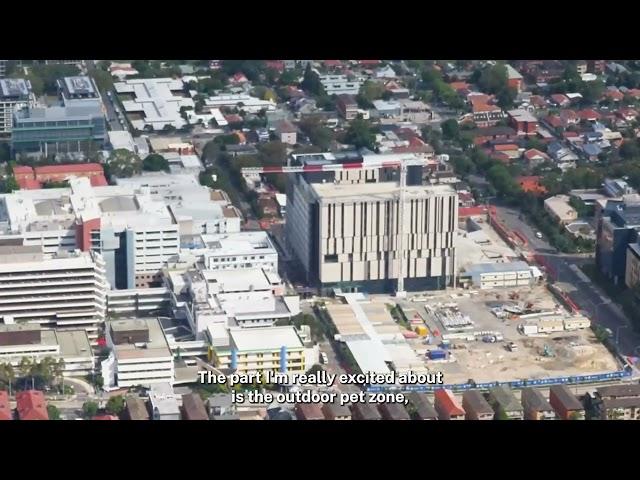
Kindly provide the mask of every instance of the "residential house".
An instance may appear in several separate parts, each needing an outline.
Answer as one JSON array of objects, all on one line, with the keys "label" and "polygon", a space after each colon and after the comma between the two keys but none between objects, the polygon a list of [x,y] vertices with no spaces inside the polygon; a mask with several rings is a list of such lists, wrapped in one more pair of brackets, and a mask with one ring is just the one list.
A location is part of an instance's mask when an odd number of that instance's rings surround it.
[{"label": "residential house", "polygon": [[438,413],[425,393],[411,392],[406,395],[409,402],[413,418],[417,420],[438,420]]},{"label": "residential house", "polygon": [[358,105],[354,95],[347,94],[337,95],[336,108],[339,113],[344,119],[348,120],[352,120],[356,118],[358,114]]},{"label": "residential house", "polygon": [[389,65],[386,66],[381,68],[380,68],[375,71],[375,78],[378,79],[393,79],[397,78],[397,75],[393,68]]},{"label": "residential house", "polygon": [[540,183],[541,177],[539,176],[519,176],[516,180],[524,192],[530,192],[536,195],[544,195],[547,193],[547,189]]},{"label": "residential house", "polygon": [[519,136],[526,136],[535,135],[538,129],[538,123],[537,118],[527,111],[523,109],[515,109],[507,112],[509,124],[514,128]]},{"label": "residential house", "polygon": [[547,150],[550,156],[558,166],[560,168],[564,170],[575,167],[575,163],[578,159],[577,155],[575,154],[561,143],[556,141],[549,144]]},{"label": "residential house", "polygon": [[507,73],[507,81],[509,87],[515,89],[518,93],[522,91],[523,85],[523,76],[514,68],[508,64],[506,65]]},{"label": "residential house", "polygon": [[570,197],[566,195],[557,195],[544,200],[544,209],[557,221],[561,224],[567,224],[576,220],[578,216],[576,209],[571,206],[569,202],[570,201]]},{"label": "residential house", "polygon": [[43,392],[36,390],[24,390],[26,391],[21,391],[16,394],[17,411],[19,420],[49,420],[49,417],[46,403]]},{"label": "residential house", "polygon": [[539,109],[543,109],[547,108],[547,102],[543,96],[537,95],[531,95],[529,99],[529,102],[534,108]]},{"label": "residential house", "polygon": [[563,420],[585,420],[585,410],[582,404],[566,385],[554,385],[550,387],[549,394],[549,402],[554,409],[559,418]]},{"label": "residential house", "polygon": [[584,156],[586,160],[594,162],[598,160],[599,156],[602,153],[602,149],[596,144],[591,143],[587,143],[581,146],[581,152],[583,156]]},{"label": "residential house", "polygon": [[594,122],[600,120],[601,116],[598,112],[592,109],[583,109],[576,112],[578,116],[579,119],[583,121]]},{"label": "residential house", "polygon": [[617,87],[613,86],[612,86],[607,87],[607,88],[603,94],[603,98],[611,100],[615,102],[619,102],[623,100],[624,99],[624,95]]},{"label": "residential house", "polygon": [[465,411],[456,399],[451,391],[446,389],[439,389],[434,392],[434,406],[439,415],[439,420],[464,420],[465,415]]},{"label": "residential house", "polygon": [[362,402],[356,402],[351,405],[352,419],[355,420],[382,420],[382,416],[374,404]]},{"label": "residential house", "polygon": [[257,203],[260,210],[263,216],[278,216],[279,208],[276,202],[273,198],[263,196],[258,199]]},{"label": "residential house", "polygon": [[587,60],[587,72],[591,73],[600,74],[604,73],[606,66],[606,61],[604,60]]},{"label": "residential house", "polygon": [[489,402],[493,408],[496,415],[497,419],[518,420],[522,420],[523,418],[524,410],[521,404],[510,389],[505,386],[498,386],[489,390]]},{"label": "residential house", "polygon": [[323,414],[326,420],[351,420],[352,416],[351,412],[347,406],[341,405],[339,401],[335,401],[330,403],[324,403],[321,408]]},{"label": "residential house", "polygon": [[299,403],[295,405],[294,411],[298,420],[325,420],[325,417],[323,413],[320,405],[316,403]]},{"label": "residential house", "polygon": [[129,420],[149,420],[150,416],[144,400],[139,397],[131,395],[127,395],[125,398],[125,418]]},{"label": "residential house", "polygon": [[287,120],[282,120],[277,122],[275,128],[275,132],[281,142],[285,144],[294,145],[297,143],[297,128]]},{"label": "residential house", "polygon": [[237,409],[237,405],[232,400],[232,395],[229,393],[217,393],[219,394],[214,394],[208,398],[206,403],[208,408],[209,418],[213,420],[236,420],[240,419],[240,415]]},{"label": "residential house", "polygon": [[551,160],[549,156],[545,153],[539,150],[535,149],[529,149],[524,152],[524,159],[528,165],[530,169],[532,169],[539,165],[543,164],[543,163]]},{"label": "residential house", "polygon": [[524,420],[553,420],[557,418],[553,408],[540,391],[534,388],[528,387],[521,390],[521,400],[524,410]]},{"label": "residential house", "polygon": [[479,390],[468,390],[463,395],[463,399],[462,406],[466,413],[466,420],[493,420],[495,413],[491,406],[487,401]]},{"label": "residential house", "polygon": [[383,403],[377,406],[379,410],[382,415],[383,419],[388,420],[411,420],[409,414],[402,404],[398,403]]},{"label": "residential house", "polygon": [[482,145],[493,140],[513,140],[517,138],[517,133],[512,127],[496,127],[492,127],[478,128],[470,131],[470,135],[472,136],[475,145]]},{"label": "residential house", "polygon": [[640,384],[631,384],[629,385],[615,385],[597,388],[593,399],[591,400],[599,417],[604,420],[640,420]]},{"label": "residential house", "polygon": [[209,417],[203,401],[199,394],[193,393],[182,395],[182,402],[181,411],[183,420],[209,420]]},{"label": "residential house", "polygon": [[550,96],[550,102],[553,106],[560,107],[564,107],[568,106],[571,102],[569,98],[566,95],[562,94],[554,94]]},{"label": "residential house", "polygon": [[504,114],[500,106],[483,103],[473,103],[472,108],[473,120],[477,127],[487,127],[495,125],[504,118]]}]

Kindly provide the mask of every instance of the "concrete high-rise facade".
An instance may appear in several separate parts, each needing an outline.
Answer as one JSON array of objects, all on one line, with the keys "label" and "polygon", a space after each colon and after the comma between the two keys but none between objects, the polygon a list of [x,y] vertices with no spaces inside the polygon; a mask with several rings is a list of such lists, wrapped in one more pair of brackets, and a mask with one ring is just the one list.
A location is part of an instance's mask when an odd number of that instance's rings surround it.
[{"label": "concrete high-rise facade", "polygon": [[[406,290],[423,290],[444,288],[450,281],[455,272],[455,237],[458,220],[457,192],[449,185],[413,185],[406,187],[404,207],[400,207],[399,182],[387,180],[389,173],[381,169],[297,175],[289,179],[286,228],[287,244],[303,268],[307,283],[322,289],[340,288],[344,291],[390,292],[395,290],[401,267]],[[404,253],[400,255],[401,235],[403,236]]]},{"label": "concrete high-rise facade", "polygon": [[43,254],[39,246],[0,246],[0,316],[3,324],[33,323],[50,328],[75,330],[80,329],[86,330],[90,339],[96,340],[99,326],[104,322],[106,309],[106,292],[110,288],[106,279],[104,261],[99,254],[92,252],[62,252],[52,255]]}]

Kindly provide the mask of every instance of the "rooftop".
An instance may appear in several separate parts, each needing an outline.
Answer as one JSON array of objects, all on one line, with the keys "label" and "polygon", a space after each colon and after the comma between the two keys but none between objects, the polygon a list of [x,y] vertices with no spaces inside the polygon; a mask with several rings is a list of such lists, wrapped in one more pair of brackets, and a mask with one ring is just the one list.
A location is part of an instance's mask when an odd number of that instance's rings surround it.
[{"label": "rooftop", "polygon": [[553,408],[541,392],[534,388],[528,387],[521,390],[521,398],[525,404],[525,398],[529,408],[535,411],[541,412],[542,411],[553,411]]},{"label": "rooftop", "polygon": [[429,419],[437,419],[438,414],[426,394],[422,393],[414,392],[410,392],[407,396],[408,400],[414,407],[419,418],[424,420]]},{"label": "rooftop", "polygon": [[609,397],[613,398],[622,397],[640,397],[640,384],[633,384],[631,385],[614,385],[610,386],[600,387],[596,389],[597,394],[602,398],[606,398]]},{"label": "rooftop", "polygon": [[486,400],[481,392],[477,390],[470,390],[463,393],[464,404],[472,409],[477,415],[493,414],[494,412],[490,405]]},{"label": "rooftop", "polygon": [[284,346],[290,349],[298,349],[303,348],[303,344],[294,327],[292,326],[273,326],[275,327],[255,328],[230,328],[229,333],[233,345],[241,352],[263,351],[267,350],[278,351]]},{"label": "rooftop", "polygon": [[518,271],[529,271],[530,267],[525,261],[514,261],[513,262],[491,263],[474,264],[466,268],[466,272],[469,274],[475,274],[477,275],[487,273],[507,272]]},{"label": "rooftop", "polygon": [[582,410],[585,408],[582,404],[570,390],[566,385],[554,385],[550,387],[550,394],[553,394],[562,404],[566,410]]},{"label": "rooftop", "polygon": [[516,411],[522,411],[523,409],[521,404],[510,389],[504,386],[498,386],[490,389],[490,397],[501,407],[503,411],[507,412]]},{"label": "rooftop", "polygon": [[[398,197],[399,186],[398,182],[382,182],[378,183],[344,184],[324,183],[326,184],[317,183],[311,184],[317,196],[323,200],[332,200],[362,202],[364,200],[372,200],[381,201],[394,199]],[[455,194],[455,190],[449,185],[440,184],[442,185],[422,186],[410,186],[406,187],[406,196],[407,200],[414,198],[423,198],[440,195],[446,196]]]},{"label": "rooftop", "polygon": [[108,322],[110,326],[123,329],[129,329],[144,328],[145,323],[149,333],[149,341],[143,344],[138,344],[122,343],[114,346],[115,357],[119,361],[139,360],[157,358],[172,359],[171,351],[163,331],[158,320],[154,318],[136,319],[117,320]]}]

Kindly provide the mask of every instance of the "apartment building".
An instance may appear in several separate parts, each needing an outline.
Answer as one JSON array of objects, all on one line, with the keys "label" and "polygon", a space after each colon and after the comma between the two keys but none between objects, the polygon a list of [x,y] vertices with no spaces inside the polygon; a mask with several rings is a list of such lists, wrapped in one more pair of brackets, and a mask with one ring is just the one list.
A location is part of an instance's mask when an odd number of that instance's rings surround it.
[{"label": "apartment building", "polygon": [[[13,112],[34,105],[35,101],[35,97],[31,90],[31,85],[28,80],[20,79],[0,79],[0,138],[9,138],[11,134],[13,122]],[[2,73],[3,61],[0,61],[0,78],[5,77]]]},{"label": "apartment building", "polygon": [[306,371],[304,345],[294,326],[280,326],[274,327],[251,329],[237,327],[228,329],[228,345],[213,345],[213,361],[217,368],[225,369],[230,368],[240,373],[251,372],[262,372],[267,371],[289,373]]},{"label": "apartment building", "polygon": [[[605,211],[601,215],[597,225],[596,262],[600,271],[615,284],[619,284],[625,281],[626,275],[627,258],[629,257],[628,246],[638,243],[638,233],[640,229],[640,205],[629,203],[622,203],[614,206],[611,210]],[[633,283],[633,271],[628,283]],[[634,263],[632,256],[628,261]]]},{"label": "apartment building", "polygon": [[7,64],[8,60],[0,60],[0,79],[4,78],[6,75],[7,68]]},{"label": "apartment building", "polygon": [[336,105],[336,109],[345,120],[352,120],[356,118],[359,112],[358,105],[354,95],[350,94],[341,94],[337,96]]},{"label": "apartment building", "polygon": [[[455,270],[455,235],[458,219],[458,201],[456,191],[449,185],[407,185],[404,206],[400,206],[398,181],[386,181],[393,173],[386,169],[370,170],[354,169],[341,172],[325,172],[297,175],[288,183],[286,233],[287,243],[305,272],[307,282],[325,291],[339,286],[343,291],[365,290],[371,293],[394,291],[400,270],[405,280],[405,289],[410,290],[438,289],[447,286]],[[403,235],[404,253],[400,262],[400,240]],[[363,163],[377,155],[363,157]],[[404,231],[399,231],[402,222]]]},{"label": "apartment building", "polygon": [[101,256],[94,252],[62,252],[50,255],[43,254],[38,246],[0,246],[0,317],[4,324],[21,323],[37,324],[47,327],[62,330],[85,329],[91,339],[97,338],[98,327],[104,322],[106,305],[106,292],[109,288],[105,275],[105,265]]},{"label": "apartment building", "polygon": [[268,112],[276,111],[277,105],[273,100],[265,100],[246,94],[220,94],[222,95],[211,96],[204,99],[205,103],[203,107],[204,112],[222,108],[238,108],[248,113],[258,114],[262,109]]},{"label": "apartment building", "polygon": [[106,323],[105,334],[107,347],[111,350],[108,358],[102,362],[102,376],[104,380],[105,390],[110,390],[140,386],[147,386],[157,383],[165,383],[174,384],[174,368],[173,357],[166,338],[159,321],[153,317],[144,319],[133,319],[113,320]]},{"label": "apartment building", "polygon": [[348,94],[353,95],[357,95],[362,84],[362,81],[351,80],[345,75],[320,75],[319,78],[326,92],[329,96],[334,95]]}]

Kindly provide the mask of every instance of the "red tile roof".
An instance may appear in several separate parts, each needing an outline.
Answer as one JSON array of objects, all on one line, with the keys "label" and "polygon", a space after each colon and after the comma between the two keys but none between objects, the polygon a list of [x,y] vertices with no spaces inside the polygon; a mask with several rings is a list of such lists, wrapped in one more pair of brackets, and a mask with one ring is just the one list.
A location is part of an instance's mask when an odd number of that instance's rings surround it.
[{"label": "red tile roof", "polygon": [[633,97],[636,98],[640,98],[640,89],[635,89],[635,88],[633,89],[629,89],[627,92],[628,95]]},{"label": "red tile roof", "polygon": [[569,98],[562,94],[553,94],[552,96],[551,94],[551,99],[556,103],[560,105],[562,105],[570,102]]},{"label": "red tile roof", "polygon": [[494,151],[502,151],[500,152],[518,150],[518,147],[519,148],[517,144],[509,143],[505,143],[507,144],[498,144],[494,145]]},{"label": "red tile roof", "polygon": [[451,393],[446,390],[442,389],[437,389],[434,393],[435,400],[447,411],[450,416],[459,415],[465,415],[464,410],[459,406],[454,398],[453,398]]},{"label": "red tile roof", "polygon": [[97,163],[80,163],[76,164],[71,164],[49,165],[34,168],[35,175],[44,174],[57,174],[68,173],[66,174],[80,173],[103,172],[103,166]]},{"label": "red tile roof", "polygon": [[26,178],[22,177],[16,179],[18,184],[22,190],[34,190],[41,189],[42,187],[41,183],[38,181],[32,178]]},{"label": "red tile roof", "polygon": [[563,125],[563,123],[559,116],[555,115],[551,115],[547,117],[546,116],[546,121],[553,127],[555,128],[564,126]]},{"label": "red tile roof", "polygon": [[118,420],[120,419],[116,416],[112,415],[108,415],[104,414],[106,415],[98,415],[93,417],[92,420]]},{"label": "red tile roof", "polygon": [[596,120],[600,119],[601,115],[596,111],[592,109],[584,109],[577,112],[578,117],[582,120]]},{"label": "red tile roof", "polygon": [[624,94],[618,90],[609,90],[605,91],[604,96],[611,99],[615,101],[619,101],[623,99],[624,98]]},{"label": "red tile roof", "polygon": [[96,175],[90,177],[90,182],[93,187],[106,186],[108,186],[108,183],[104,175]]},{"label": "red tile roof", "polygon": [[501,108],[497,106],[483,103],[473,103],[473,113],[484,112],[501,111]]},{"label": "red tile roof", "polygon": [[364,65],[369,66],[378,65],[380,62],[380,60],[358,60],[357,62],[361,65],[366,66]]},{"label": "red tile roof", "polygon": [[273,69],[279,72],[283,72],[284,70],[284,61],[282,60],[269,60],[265,62],[266,67],[269,68]]},{"label": "red tile roof", "polygon": [[547,102],[546,101],[542,96],[536,95],[532,95],[530,98],[530,103],[535,106],[538,107],[542,107],[546,106]]},{"label": "red tile roof", "polygon": [[[541,157],[546,160],[550,159],[549,158],[547,154],[539,150],[535,149],[530,149],[526,151],[525,151],[524,155],[526,159],[530,161],[537,157]],[[523,178],[525,177],[520,177]]]},{"label": "red tile roof", "polygon": [[0,420],[12,420],[13,418],[12,412],[10,408],[8,393],[5,391],[0,391]]},{"label": "red tile roof", "polygon": [[232,76],[232,82],[239,83],[249,82],[246,76],[243,73],[239,72]]},{"label": "red tile roof", "polygon": [[521,176],[517,178],[517,182],[518,182],[523,191],[528,192],[539,194],[543,194],[547,193],[547,189],[542,185],[540,183],[540,176]]},{"label": "red tile roof", "polygon": [[457,82],[452,82],[448,85],[456,91],[460,90],[464,90],[469,88],[469,84],[463,81],[455,81]]},{"label": "red tile roof", "polygon": [[565,139],[568,138],[575,138],[579,136],[578,132],[566,131],[564,133],[563,131],[563,136]]},{"label": "red tile roof", "polygon": [[342,62],[339,60],[323,60],[323,64],[327,67],[334,67],[343,66]]},{"label": "red tile roof", "polygon": [[32,390],[18,392],[16,396],[18,414],[19,420],[49,420],[46,404],[42,391]]},{"label": "red tile roof", "polygon": [[18,165],[13,168],[13,171],[14,175],[24,174],[23,175],[29,174],[33,174],[33,170],[32,167],[28,166],[24,166]]},{"label": "red tile roof", "polygon": [[477,216],[487,214],[488,211],[485,205],[478,205],[480,206],[468,207],[462,207],[458,209],[458,213],[459,217],[463,218],[471,216]]}]

